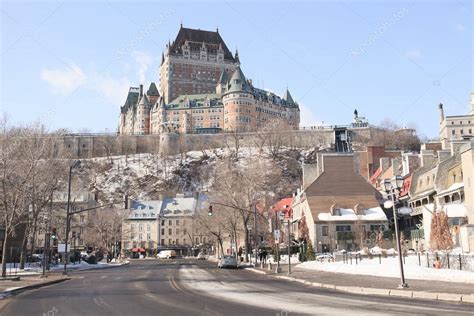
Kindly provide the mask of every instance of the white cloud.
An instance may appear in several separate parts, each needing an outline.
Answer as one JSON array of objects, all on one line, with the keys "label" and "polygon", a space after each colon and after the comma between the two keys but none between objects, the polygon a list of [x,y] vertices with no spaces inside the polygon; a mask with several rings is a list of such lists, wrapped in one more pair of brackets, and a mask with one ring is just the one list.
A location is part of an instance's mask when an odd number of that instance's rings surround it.
[{"label": "white cloud", "polygon": [[130,81],[127,77],[115,78],[106,74],[105,75],[96,73],[91,76],[92,77],[91,84],[91,88],[96,91],[100,94],[111,104],[117,106],[122,106],[127,96],[129,89],[130,85]]},{"label": "white cloud", "polygon": [[413,49],[413,50],[406,51],[405,54],[406,57],[412,59],[418,59],[422,57],[422,53],[418,50],[417,49]]},{"label": "white cloud", "polygon": [[458,32],[464,32],[466,29],[464,25],[460,23],[459,23],[455,25],[455,30]]},{"label": "white cloud", "polygon": [[319,126],[324,125],[324,121],[318,120],[311,109],[301,104],[299,104],[300,110],[300,127]]},{"label": "white cloud", "polygon": [[81,68],[74,63],[71,63],[63,68],[51,69],[46,68],[41,70],[40,76],[42,80],[46,81],[51,87],[55,93],[66,95],[71,93],[77,88],[87,82],[87,77],[84,73]]},{"label": "white cloud", "polygon": [[148,69],[153,62],[153,58],[151,55],[144,52],[138,51],[134,51],[133,53],[132,51],[132,56],[138,64],[137,74],[139,79],[140,84],[141,83],[145,83],[146,79],[146,73]]}]

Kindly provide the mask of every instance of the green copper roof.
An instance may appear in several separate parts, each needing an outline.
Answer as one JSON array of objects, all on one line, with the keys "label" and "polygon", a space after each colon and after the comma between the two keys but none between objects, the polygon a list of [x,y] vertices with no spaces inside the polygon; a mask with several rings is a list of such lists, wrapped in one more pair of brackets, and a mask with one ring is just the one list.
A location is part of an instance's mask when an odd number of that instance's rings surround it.
[{"label": "green copper roof", "polygon": [[252,89],[251,85],[247,82],[247,80],[240,67],[237,67],[228,83],[227,89],[226,93],[237,92],[247,92],[252,93]]},{"label": "green copper roof", "polygon": [[194,108],[203,107],[218,107],[223,106],[222,100],[220,94],[196,94],[192,95],[182,95],[177,98],[165,107],[168,109]]},{"label": "green copper roof", "polygon": [[290,105],[295,103],[288,89],[286,89],[286,91],[284,95],[283,96],[283,100],[287,101],[288,105],[289,103]]},{"label": "green copper roof", "polygon": [[159,93],[157,88],[154,82],[153,81],[150,85],[150,86],[146,94],[150,96],[159,96]]}]

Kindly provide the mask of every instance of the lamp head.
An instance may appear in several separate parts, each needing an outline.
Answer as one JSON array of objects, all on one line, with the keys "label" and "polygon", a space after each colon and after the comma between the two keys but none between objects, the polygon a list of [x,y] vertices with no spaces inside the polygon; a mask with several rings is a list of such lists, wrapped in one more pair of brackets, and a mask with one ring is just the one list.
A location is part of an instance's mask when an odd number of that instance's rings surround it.
[{"label": "lamp head", "polygon": [[391,179],[392,185],[393,188],[399,190],[403,187],[403,183],[404,181],[402,176],[398,175],[396,175]]},{"label": "lamp head", "polygon": [[384,190],[388,193],[392,191],[393,187],[393,185],[390,179],[386,179],[382,180],[382,185],[381,185]]}]

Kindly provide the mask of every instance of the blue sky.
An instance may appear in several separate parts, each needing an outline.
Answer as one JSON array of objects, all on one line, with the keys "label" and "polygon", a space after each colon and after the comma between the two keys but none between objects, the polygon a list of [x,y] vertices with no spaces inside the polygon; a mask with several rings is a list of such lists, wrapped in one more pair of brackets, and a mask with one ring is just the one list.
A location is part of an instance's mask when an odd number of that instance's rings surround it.
[{"label": "blue sky", "polygon": [[437,104],[443,102],[448,115],[469,113],[470,94],[473,89],[473,41],[472,24],[474,13],[471,0],[421,1],[321,1],[285,2],[263,1],[254,2],[230,1],[168,2],[146,1],[109,1],[1,1],[1,111],[7,114],[11,122],[25,123],[39,119],[53,129],[62,128],[100,132],[116,130],[119,108],[123,104],[129,86],[158,80],[158,68],[164,44],[176,36],[181,22],[187,27],[219,31],[230,49],[238,48],[243,72],[257,85],[281,94],[287,86],[300,105],[302,125],[323,124],[349,124],[355,108],[374,125],[388,117],[402,125],[417,127],[420,133],[435,138],[438,132]]}]

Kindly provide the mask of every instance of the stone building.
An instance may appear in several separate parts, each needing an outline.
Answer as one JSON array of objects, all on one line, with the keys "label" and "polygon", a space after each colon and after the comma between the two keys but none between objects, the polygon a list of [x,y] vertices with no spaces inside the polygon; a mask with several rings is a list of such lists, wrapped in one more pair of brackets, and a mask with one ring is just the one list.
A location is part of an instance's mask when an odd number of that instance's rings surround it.
[{"label": "stone building", "polygon": [[[45,241],[45,236],[48,229],[55,229],[57,234],[58,243],[65,243],[66,227],[67,191],[59,191],[53,193],[52,214],[45,214],[51,212],[48,208],[43,213],[39,215],[37,227],[34,238],[30,237],[28,247],[31,247],[31,242],[34,242],[36,252],[43,252]],[[71,246],[71,252],[74,248],[78,251],[82,251],[88,246],[90,230],[90,224],[93,219],[94,211],[85,211],[80,213],[71,215],[70,224],[70,234],[68,238]],[[71,191],[71,200],[70,211],[71,213],[93,207],[97,204],[93,194],[87,191]],[[50,250],[54,253],[57,249],[57,245],[51,244]]]},{"label": "stone building", "polygon": [[157,250],[166,249],[173,249],[182,253],[189,250],[191,247],[206,244],[208,241],[195,226],[194,220],[201,207],[202,197],[187,196],[179,194],[175,197],[167,197],[162,200],[146,201],[133,201],[128,218],[123,221],[122,226],[122,249],[127,252],[132,252],[135,256],[139,254],[145,254],[152,255],[157,253]]},{"label": "stone building", "polygon": [[471,95],[471,110],[469,114],[465,115],[461,115],[445,116],[444,111],[444,104],[439,104],[440,123],[439,138],[443,145],[443,148],[449,148],[449,142],[452,140],[458,140],[469,139],[474,138],[474,91]]},{"label": "stone building", "polygon": [[[307,186],[294,197],[292,208],[296,219],[300,222],[304,220],[308,228],[309,236],[316,252],[330,252],[338,250],[351,250],[360,249],[364,246],[375,246],[375,236],[379,230],[384,231],[388,229],[388,219],[380,205],[382,197],[358,171],[353,154],[324,154],[318,161],[318,171],[312,175],[313,180],[306,179]],[[360,238],[363,233],[365,245],[361,245]]]},{"label": "stone building", "polygon": [[159,90],[153,82],[146,93],[143,92],[143,86],[131,87],[125,103],[121,108],[118,131],[120,135],[138,135],[157,134],[169,132],[210,134],[223,131],[252,132],[270,123],[282,122],[292,129],[298,129],[300,118],[299,107],[287,89],[282,97],[271,92],[255,87],[250,79],[246,78],[241,69],[237,50],[233,56],[218,32],[214,32],[185,28],[181,27],[176,38],[172,43],[168,43],[162,56]]},{"label": "stone building", "polygon": [[217,30],[215,32],[196,29],[185,28],[181,26],[174,42],[167,44],[163,53],[159,71],[160,77],[160,91],[164,97],[164,103],[170,103],[181,95],[210,94],[214,93],[220,76],[222,72],[233,73],[240,64],[238,53],[232,54]]}]

